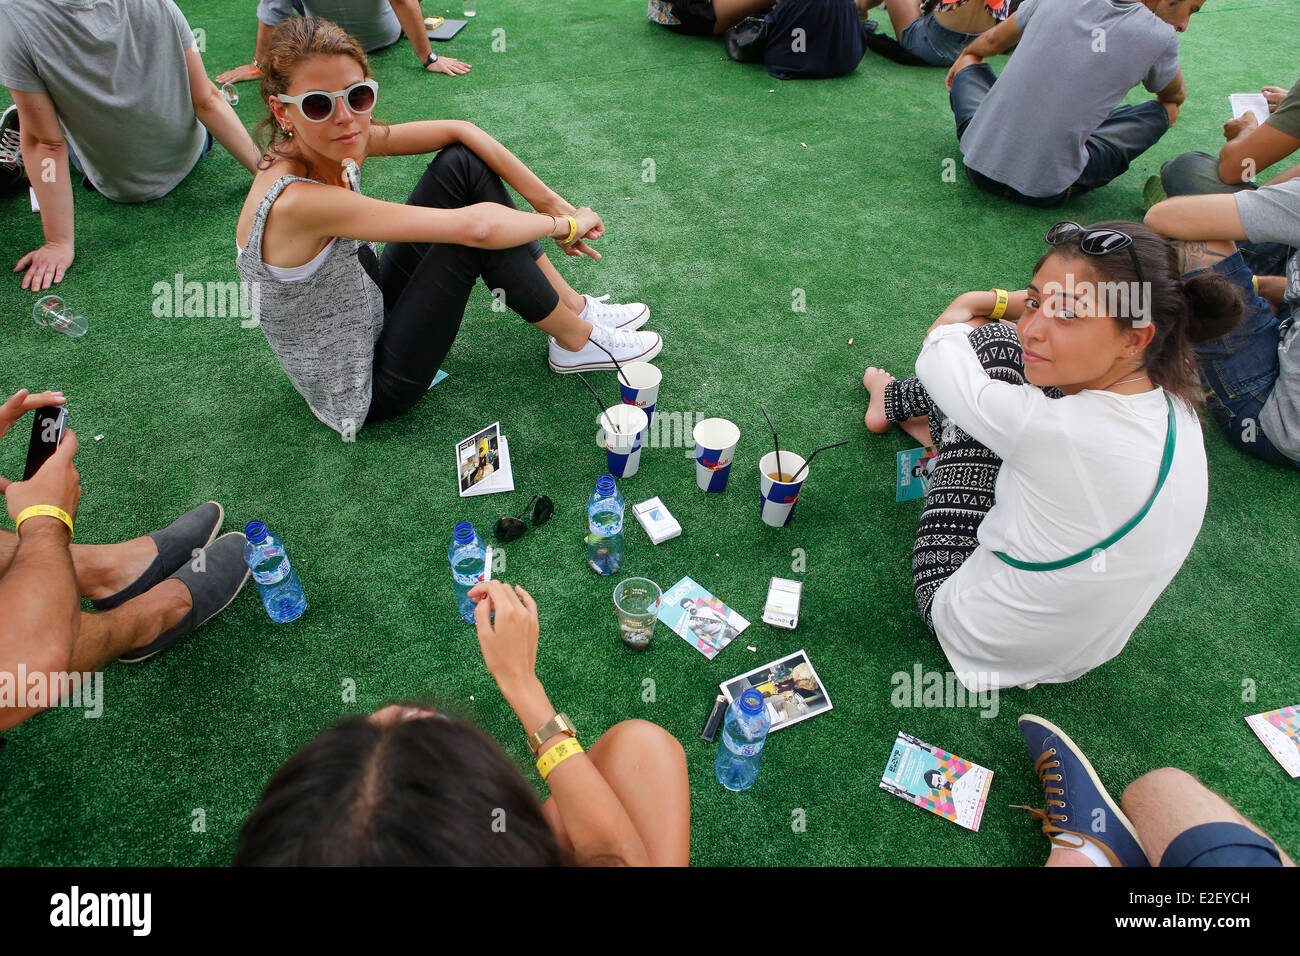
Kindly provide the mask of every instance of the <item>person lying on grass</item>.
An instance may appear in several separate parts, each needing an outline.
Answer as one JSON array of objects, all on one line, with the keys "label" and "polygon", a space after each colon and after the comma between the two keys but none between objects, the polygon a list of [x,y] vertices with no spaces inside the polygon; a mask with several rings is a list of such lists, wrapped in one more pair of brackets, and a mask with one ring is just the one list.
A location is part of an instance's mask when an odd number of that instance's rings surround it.
[{"label": "person lying on grass", "polygon": [[[1009,18],[1019,5],[1020,0],[891,0],[887,9],[899,45],[909,53],[930,65],[951,67],[967,46],[981,34]],[[883,0],[860,0],[859,5],[870,9],[880,5]]]},{"label": "person lying on grass", "polygon": [[[510,309],[550,336],[549,365],[555,372],[570,373],[655,357],[663,346],[659,334],[635,331],[649,319],[644,304],[614,305],[574,292],[545,257],[537,240],[553,236],[568,255],[601,258],[588,244],[604,234],[602,218],[589,208],[573,208],[490,135],[466,121],[421,121],[388,126],[370,122],[378,91],[361,46],[334,24],[317,18],[292,18],[274,31],[261,84],[271,138],[237,224],[238,270],[251,292],[255,316],[289,379],[321,421],[347,437],[365,423],[405,412],[426,392],[457,335],[471,289],[480,276]],[[369,157],[436,153],[405,205],[366,198],[346,169],[358,172]],[[515,209],[504,185],[509,182],[538,212],[528,213]],[[373,242],[387,242],[381,260],[375,256]]]},{"label": "person lying on grass", "polygon": [[690,798],[684,749],[666,730],[644,720],[626,720],[610,728],[584,751],[565,715],[557,713],[536,673],[539,628],[537,605],[525,589],[490,580],[473,588],[477,635],[485,664],[517,718],[551,796],[543,804],[500,745],[472,724],[427,707],[394,704],[368,716],[349,716],[307,744],[273,774],[259,803],[241,829],[234,864],[299,866],[488,865],[688,865]]},{"label": "person lying on grass", "polygon": [[[913,553],[913,580],[919,609],[957,672],[972,690],[1072,680],[1116,656],[1181,566],[1198,534],[1207,501],[1207,467],[1197,410],[1202,397],[1191,343],[1221,334],[1240,319],[1241,301],[1221,275],[1181,280],[1174,251],[1152,231],[1136,223],[1105,222],[1087,228],[1060,222],[1047,233],[1048,247],[1023,295],[979,291],[958,297],[931,327],[917,362],[917,380],[899,381],[875,367],[863,379],[872,396],[866,423],[881,432],[892,422],[939,445]],[[939,433],[930,437],[924,416],[931,415]],[[1015,329],[991,319],[1004,313]]]}]

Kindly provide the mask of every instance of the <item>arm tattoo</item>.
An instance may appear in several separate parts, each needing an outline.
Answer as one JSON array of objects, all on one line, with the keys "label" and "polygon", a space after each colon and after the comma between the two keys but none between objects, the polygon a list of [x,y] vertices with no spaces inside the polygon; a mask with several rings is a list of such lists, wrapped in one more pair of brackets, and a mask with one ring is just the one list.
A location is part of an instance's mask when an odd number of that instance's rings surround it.
[{"label": "arm tattoo", "polygon": [[1179,267],[1182,274],[1211,267],[1217,262],[1227,258],[1227,255],[1210,248],[1209,242],[1202,240],[1170,240],[1171,244],[1176,250],[1178,257]]}]

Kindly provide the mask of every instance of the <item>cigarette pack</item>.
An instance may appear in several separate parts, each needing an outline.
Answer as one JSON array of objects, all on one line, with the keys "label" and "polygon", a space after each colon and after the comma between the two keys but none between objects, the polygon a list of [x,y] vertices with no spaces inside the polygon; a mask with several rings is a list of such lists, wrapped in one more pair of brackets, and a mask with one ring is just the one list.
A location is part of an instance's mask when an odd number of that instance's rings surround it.
[{"label": "cigarette pack", "polygon": [[657,496],[648,500],[635,505],[633,509],[635,516],[655,545],[679,536],[683,529]]}]

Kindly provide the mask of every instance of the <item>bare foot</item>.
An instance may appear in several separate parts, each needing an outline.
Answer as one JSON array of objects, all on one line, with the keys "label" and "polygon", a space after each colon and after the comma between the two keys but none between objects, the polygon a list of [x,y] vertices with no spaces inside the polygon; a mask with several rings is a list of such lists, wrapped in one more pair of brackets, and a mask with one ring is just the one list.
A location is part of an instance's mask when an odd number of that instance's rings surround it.
[{"label": "bare foot", "polygon": [[883,401],[883,393],[886,385],[894,380],[894,376],[882,369],[868,366],[864,375],[863,382],[870,394],[869,406],[865,416],[866,427],[874,433],[881,434],[889,430],[890,423],[885,416]]},{"label": "bare foot", "polygon": [[81,596],[93,599],[106,598],[126,588],[144,573],[158,555],[158,549],[152,538],[146,535],[120,544],[101,546],[73,546],[72,553]]},{"label": "bare foot", "polygon": [[136,617],[138,628],[136,640],[132,643],[132,649],[147,646],[168,630],[179,624],[192,607],[192,597],[188,588],[179,580],[169,577],[144,593],[106,614],[130,614]]},{"label": "bare foot", "polygon": [[900,428],[923,446],[928,447],[934,445],[935,441],[930,430],[929,420],[927,416],[917,416],[899,423]]}]

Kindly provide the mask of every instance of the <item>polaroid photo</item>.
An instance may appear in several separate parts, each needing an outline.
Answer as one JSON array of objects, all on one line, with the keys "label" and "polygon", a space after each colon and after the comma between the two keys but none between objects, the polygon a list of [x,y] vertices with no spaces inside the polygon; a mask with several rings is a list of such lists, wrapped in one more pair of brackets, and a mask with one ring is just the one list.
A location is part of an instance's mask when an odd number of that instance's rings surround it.
[{"label": "polaroid photo", "polygon": [[769,733],[829,711],[833,706],[829,696],[807,656],[806,651],[802,649],[785,657],[755,669],[720,685],[720,689],[730,703],[752,687],[762,693],[772,723]]},{"label": "polaroid photo", "polygon": [[514,485],[507,439],[500,434],[500,423],[498,422],[456,444],[456,466],[460,497],[466,497],[514,490]]}]

